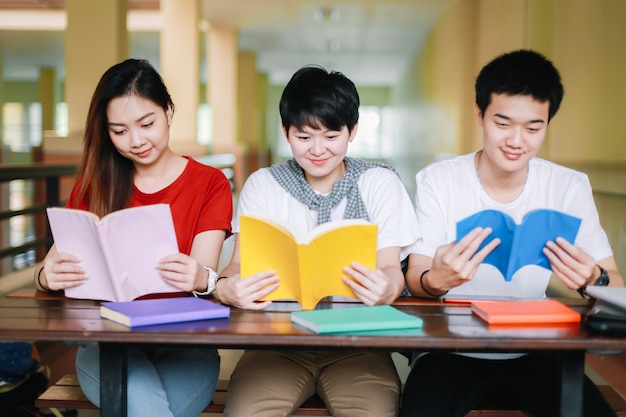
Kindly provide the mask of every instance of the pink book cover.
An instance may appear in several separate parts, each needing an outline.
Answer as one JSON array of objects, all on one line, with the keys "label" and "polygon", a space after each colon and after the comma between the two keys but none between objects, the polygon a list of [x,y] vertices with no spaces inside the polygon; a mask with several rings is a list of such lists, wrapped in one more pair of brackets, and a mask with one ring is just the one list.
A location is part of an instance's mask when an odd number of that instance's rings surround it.
[{"label": "pink book cover", "polygon": [[71,298],[88,299],[108,301],[130,301],[147,294],[181,292],[177,288],[165,282],[161,277],[157,268],[160,259],[167,255],[179,252],[170,206],[166,204],[156,204],[125,209],[114,212],[100,219],[95,215],[87,211],[65,208],[47,208],[48,218],[57,251],[73,254],[81,259],[80,264],[85,270],[88,277],[84,284],[65,289],[65,295]]},{"label": "pink book cover", "polygon": [[134,327],[170,323],[211,319],[228,318],[230,314],[230,308],[216,302],[194,297],[179,297],[175,298],[146,299],[123,302],[102,302],[100,310],[101,317],[111,320],[129,327]]}]

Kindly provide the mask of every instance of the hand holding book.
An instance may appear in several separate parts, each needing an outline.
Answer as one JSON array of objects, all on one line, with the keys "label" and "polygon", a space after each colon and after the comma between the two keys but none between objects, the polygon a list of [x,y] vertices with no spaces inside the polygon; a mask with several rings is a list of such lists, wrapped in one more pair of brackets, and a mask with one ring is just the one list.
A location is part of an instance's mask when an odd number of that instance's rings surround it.
[{"label": "hand holding book", "polygon": [[47,212],[56,248],[59,253],[68,253],[79,257],[81,266],[89,277],[84,283],[65,289],[65,295],[71,298],[91,299],[113,301],[129,301],[146,294],[176,292],[181,290],[163,281],[157,268],[160,260],[166,256],[179,251],[169,204],[156,204],[119,210],[99,219],[94,214],[87,211],[64,208],[49,208]]},{"label": "hand holding book", "polygon": [[548,241],[554,241],[557,237],[561,237],[572,243],[574,242],[581,223],[581,219],[558,211],[547,209],[538,209],[527,213],[521,224],[517,225],[513,219],[505,213],[495,210],[484,210],[457,222],[457,241],[461,239],[471,231],[478,227],[490,227],[494,232],[485,240],[478,250],[482,249],[487,243],[496,238],[500,239],[500,243],[482,262],[495,266],[502,274],[506,281],[510,281],[517,270],[527,265],[537,265],[550,270],[550,262],[542,251]]},{"label": "hand holding book", "polygon": [[342,296],[355,298],[353,291],[343,282],[344,268],[349,266],[351,262],[357,262],[373,270],[376,270],[376,254],[377,226],[363,220],[345,220],[326,223],[313,229],[307,236],[298,236],[291,226],[264,213],[252,213],[240,216],[240,238],[241,274],[244,278],[263,271],[273,270],[280,279],[279,287],[265,298],[270,300],[285,299],[297,299],[304,310],[312,310],[319,300],[327,296]]}]

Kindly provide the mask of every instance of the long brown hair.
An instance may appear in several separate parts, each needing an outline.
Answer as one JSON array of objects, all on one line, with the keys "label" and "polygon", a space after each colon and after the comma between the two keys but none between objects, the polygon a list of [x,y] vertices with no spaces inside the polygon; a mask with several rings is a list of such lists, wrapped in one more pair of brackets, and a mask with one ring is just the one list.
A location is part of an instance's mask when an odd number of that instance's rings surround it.
[{"label": "long brown hair", "polygon": [[110,140],[107,115],[107,106],[112,99],[128,95],[135,95],[152,101],[166,111],[170,108],[174,111],[174,105],[167,89],[158,73],[147,60],[128,59],[109,68],[102,76],[92,97],[86,123],[83,154],[77,174],[80,186],[75,196],[74,206],[83,199],[87,204],[87,209],[100,217],[128,206],[134,190],[134,167],[132,161],[121,155]]}]

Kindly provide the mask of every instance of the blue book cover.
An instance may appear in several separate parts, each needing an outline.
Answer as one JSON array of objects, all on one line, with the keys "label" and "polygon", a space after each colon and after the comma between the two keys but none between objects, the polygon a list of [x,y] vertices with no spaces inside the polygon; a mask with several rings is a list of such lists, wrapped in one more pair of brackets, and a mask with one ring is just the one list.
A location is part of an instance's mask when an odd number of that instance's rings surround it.
[{"label": "blue book cover", "polygon": [[130,327],[180,322],[211,319],[226,318],[230,316],[230,308],[216,302],[194,297],[178,297],[174,298],[146,299],[123,302],[102,302],[100,310],[100,316],[105,318]]},{"label": "blue book cover", "polygon": [[485,240],[478,250],[482,249],[486,244],[495,238],[499,238],[501,242],[482,262],[495,266],[502,274],[506,281],[510,281],[517,270],[527,265],[536,265],[550,270],[550,262],[542,251],[548,241],[555,241],[556,237],[561,237],[573,244],[581,223],[581,219],[556,210],[546,209],[537,209],[526,214],[519,225],[506,213],[496,210],[483,210],[457,222],[457,242],[477,227],[489,227],[494,230]]}]

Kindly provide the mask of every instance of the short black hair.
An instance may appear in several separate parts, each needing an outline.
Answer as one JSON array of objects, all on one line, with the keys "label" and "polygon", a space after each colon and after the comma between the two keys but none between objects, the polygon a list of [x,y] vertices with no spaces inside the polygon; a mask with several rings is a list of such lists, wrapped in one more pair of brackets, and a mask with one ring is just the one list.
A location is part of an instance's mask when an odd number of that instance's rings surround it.
[{"label": "short black hair", "polygon": [[522,95],[529,95],[541,102],[549,101],[549,121],[557,113],[564,95],[564,90],[559,72],[550,60],[538,52],[531,50],[518,50],[500,55],[483,67],[478,76],[475,85],[476,103],[483,116],[491,100],[492,94]]},{"label": "short black hair", "polygon": [[358,121],[360,100],[357,90],[353,82],[340,72],[334,71],[328,71],[319,66],[305,66],[296,71],[284,89],[280,101],[279,107],[282,125],[288,131],[292,125],[299,129],[305,126],[319,128],[322,124],[325,128],[340,131],[345,125],[351,133]]}]

